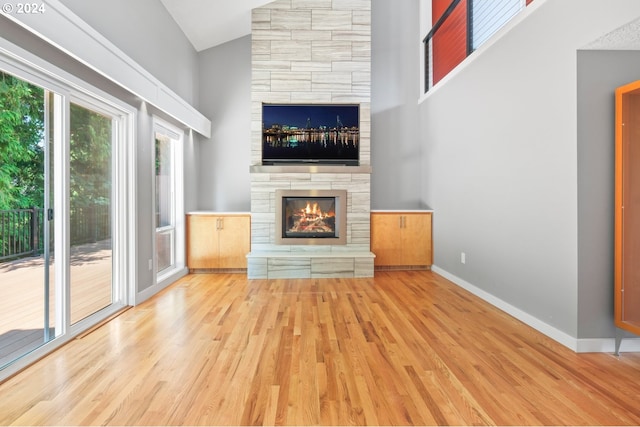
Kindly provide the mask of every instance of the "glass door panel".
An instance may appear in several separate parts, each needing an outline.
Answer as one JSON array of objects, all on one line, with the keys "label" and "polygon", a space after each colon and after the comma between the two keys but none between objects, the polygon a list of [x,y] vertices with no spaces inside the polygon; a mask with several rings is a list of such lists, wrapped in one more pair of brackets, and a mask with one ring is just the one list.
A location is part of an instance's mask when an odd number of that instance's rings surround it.
[{"label": "glass door panel", "polygon": [[70,108],[70,182],[69,186],[70,262],[70,320],[72,324],[110,305],[113,301],[112,278],[112,175],[113,127],[111,118],[82,106],[71,103]]},{"label": "glass door panel", "polygon": [[0,71],[0,367],[8,364],[41,346],[55,336],[51,321],[49,301],[54,301],[54,286],[49,286],[50,270],[50,248],[54,240],[49,232],[50,218],[47,213],[51,206],[50,149],[53,143],[47,115],[49,94],[42,88]]},{"label": "glass door panel", "polygon": [[155,137],[155,174],[156,178],[155,207],[156,235],[156,270],[159,275],[174,268],[175,264],[175,213],[174,190],[175,184],[174,139],[160,132],[156,132]]}]

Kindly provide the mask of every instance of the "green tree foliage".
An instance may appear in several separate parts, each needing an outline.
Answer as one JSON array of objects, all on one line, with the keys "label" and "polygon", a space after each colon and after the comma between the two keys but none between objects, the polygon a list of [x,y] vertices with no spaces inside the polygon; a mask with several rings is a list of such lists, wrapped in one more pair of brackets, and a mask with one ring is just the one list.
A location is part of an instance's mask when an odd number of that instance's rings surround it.
[{"label": "green tree foliage", "polygon": [[8,74],[0,72],[0,210],[26,208],[33,206],[41,206],[43,198],[43,169],[44,153],[43,146],[44,124],[44,90]]},{"label": "green tree foliage", "polygon": [[111,197],[111,128],[112,124],[111,119],[100,114],[75,104],[71,104],[70,127],[71,131],[70,152],[70,177],[71,181],[70,192],[72,207],[86,207],[96,205],[109,205]]},{"label": "green tree foliage", "polygon": [[[6,73],[0,72],[0,210],[27,208],[34,206],[42,207],[44,188],[44,90]],[[72,103],[70,119],[70,159],[71,195],[72,203],[77,206],[104,205],[109,203],[111,187],[111,119],[78,105]]]},{"label": "green tree foliage", "polygon": [[[44,207],[44,156],[47,144],[51,144],[45,134],[45,90],[0,71],[0,211]],[[72,243],[84,243],[110,237],[110,215],[112,180],[112,119],[79,105],[71,103],[69,120],[70,126],[69,154],[70,212],[72,227]],[[42,210],[37,216],[13,215],[1,215],[0,256],[11,256],[14,247],[28,248],[33,237],[30,233],[35,221],[42,221]],[[41,224],[35,227],[40,235],[34,240],[43,241]],[[28,252],[20,248],[15,255]]]}]

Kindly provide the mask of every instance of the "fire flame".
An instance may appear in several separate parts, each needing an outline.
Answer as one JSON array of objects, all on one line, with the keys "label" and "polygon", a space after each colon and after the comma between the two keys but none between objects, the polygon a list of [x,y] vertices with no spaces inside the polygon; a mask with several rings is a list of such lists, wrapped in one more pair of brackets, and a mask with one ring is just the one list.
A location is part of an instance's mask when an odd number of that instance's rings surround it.
[{"label": "fire flame", "polygon": [[326,222],[327,218],[334,217],[336,213],[331,210],[328,212],[323,212],[319,203],[311,201],[306,201],[306,205],[302,205],[293,213],[292,218],[294,222],[289,230],[289,231],[302,232],[332,232],[333,229],[331,224]]},{"label": "fire flame", "polygon": [[317,217],[321,217],[324,215],[323,214],[317,203],[314,203],[312,207],[308,201],[305,210],[304,208],[305,213],[307,216],[311,215]]}]

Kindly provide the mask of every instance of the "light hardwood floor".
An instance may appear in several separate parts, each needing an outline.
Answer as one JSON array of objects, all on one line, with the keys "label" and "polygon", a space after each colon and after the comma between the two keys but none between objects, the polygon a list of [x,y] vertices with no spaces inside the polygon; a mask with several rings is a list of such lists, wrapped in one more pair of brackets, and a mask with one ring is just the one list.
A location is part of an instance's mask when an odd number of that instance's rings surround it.
[{"label": "light hardwood floor", "polygon": [[494,308],[432,272],[406,272],[376,272],[375,279],[247,280],[243,274],[189,275],[152,299],[76,340],[0,385],[0,424],[203,425],[492,425],[640,425],[640,354],[576,354]]}]

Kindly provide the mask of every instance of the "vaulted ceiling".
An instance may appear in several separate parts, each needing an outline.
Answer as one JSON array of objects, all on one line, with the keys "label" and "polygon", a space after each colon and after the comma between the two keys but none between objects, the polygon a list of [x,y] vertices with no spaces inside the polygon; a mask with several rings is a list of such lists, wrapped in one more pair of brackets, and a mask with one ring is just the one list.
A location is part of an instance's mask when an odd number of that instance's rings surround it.
[{"label": "vaulted ceiling", "polygon": [[251,10],[269,3],[274,0],[161,0],[161,1],[198,52],[237,38],[250,34],[251,28]]},{"label": "vaulted ceiling", "polygon": [[[251,10],[269,3],[274,0],[160,0],[180,27],[197,51],[201,51],[241,37],[251,33]],[[585,49],[617,49],[640,50],[640,20],[635,20],[583,47]]]}]

